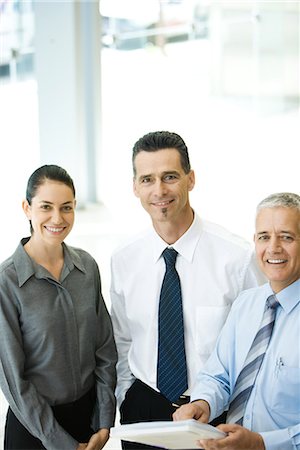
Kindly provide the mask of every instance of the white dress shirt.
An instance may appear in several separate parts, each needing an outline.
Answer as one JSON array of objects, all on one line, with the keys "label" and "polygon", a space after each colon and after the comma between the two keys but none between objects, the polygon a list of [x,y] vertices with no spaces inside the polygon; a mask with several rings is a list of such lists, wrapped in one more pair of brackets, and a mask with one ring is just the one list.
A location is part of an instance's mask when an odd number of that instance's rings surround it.
[{"label": "white dress shirt", "polygon": [[[178,252],[176,268],[180,277],[183,303],[186,355],[187,359],[189,392],[199,371],[210,355],[233,302],[242,290],[258,285],[264,280],[256,265],[251,245],[241,238],[214,224],[202,221],[196,214],[192,225],[181,238],[171,246]],[[122,403],[126,392],[136,377],[156,391],[158,331],[158,311],[160,291],[165,270],[165,264],[161,254],[167,246],[153,228],[125,244],[113,254],[111,264],[112,277],[111,288],[112,318],[118,353],[118,380],[116,393],[119,405]]]}]

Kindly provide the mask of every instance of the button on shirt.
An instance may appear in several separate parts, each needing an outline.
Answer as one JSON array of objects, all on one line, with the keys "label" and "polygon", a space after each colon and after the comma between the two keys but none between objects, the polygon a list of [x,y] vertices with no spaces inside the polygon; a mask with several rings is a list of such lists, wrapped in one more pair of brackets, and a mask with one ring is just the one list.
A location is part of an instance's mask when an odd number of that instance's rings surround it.
[{"label": "button on shirt", "polygon": [[[300,279],[275,295],[280,304],[277,309],[275,323],[272,336],[255,384],[246,407],[243,425],[250,430],[261,433],[267,450],[300,450],[300,347],[299,343],[300,329]],[[192,393],[192,400],[201,399],[207,400],[211,408],[211,415],[210,420],[219,415],[228,405],[233,388],[255,336],[260,326],[266,300],[273,293],[270,286],[267,284],[259,288],[247,290],[241,294],[234,304],[218,340],[214,352],[198,376],[197,381]]]},{"label": "button on shirt", "polygon": [[0,355],[1,359],[0,380],[2,390],[13,412],[24,426],[34,435],[41,440],[46,448],[61,450],[76,449],[78,444],[70,435],[63,430],[55,420],[50,406],[72,402],[84,395],[96,382],[97,404],[93,424],[96,430],[100,428],[110,428],[114,422],[114,397],[116,353],[110,318],[101,294],[101,285],[98,267],[93,258],[86,252],[63,244],[64,254],[64,265],[60,281],[55,280],[46,269],[34,262],[25,251],[23,245],[29,240],[24,238],[14,254],[0,266]]},{"label": "button on shirt", "polygon": [[[241,290],[258,285],[262,279],[253,260],[252,247],[243,240],[217,225],[202,221],[196,214],[192,225],[182,237],[171,246],[178,252],[176,267],[181,283],[185,332],[185,341],[188,372],[188,383],[191,387],[197,374],[212,351],[217,337],[225,321],[232,303]],[[158,319],[158,310],[160,291],[165,269],[165,265],[162,254],[167,245],[154,230],[150,229],[116,251],[112,258],[112,278],[111,289],[112,317],[119,358],[117,368],[118,373],[117,396],[119,405],[123,400],[126,392],[136,377],[156,391]]]}]

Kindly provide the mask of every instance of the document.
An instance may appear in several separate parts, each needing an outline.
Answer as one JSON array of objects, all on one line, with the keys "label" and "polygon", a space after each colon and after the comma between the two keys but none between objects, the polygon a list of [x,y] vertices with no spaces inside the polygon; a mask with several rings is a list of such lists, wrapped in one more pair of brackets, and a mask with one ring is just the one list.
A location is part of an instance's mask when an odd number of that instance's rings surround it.
[{"label": "document", "polygon": [[208,424],[201,423],[193,419],[178,421],[166,421],[144,422],[118,426],[111,429],[111,437],[118,438],[124,440],[160,447],[167,449],[199,449],[199,446],[196,445],[196,441],[200,439],[219,439],[225,437],[226,434],[214,427]]}]

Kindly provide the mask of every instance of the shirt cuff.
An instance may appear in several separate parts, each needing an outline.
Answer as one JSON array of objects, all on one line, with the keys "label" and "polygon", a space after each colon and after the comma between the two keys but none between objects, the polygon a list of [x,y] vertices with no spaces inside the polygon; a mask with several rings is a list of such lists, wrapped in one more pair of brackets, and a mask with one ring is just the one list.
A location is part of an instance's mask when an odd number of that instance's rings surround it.
[{"label": "shirt cuff", "polygon": [[286,429],[281,429],[273,431],[265,432],[259,432],[263,439],[266,450],[295,450],[295,446],[293,444],[291,437],[290,437],[288,428],[284,428]]},{"label": "shirt cuff", "polygon": [[210,413],[209,422],[210,422],[217,417],[218,417],[217,412],[215,407],[213,403],[209,397],[205,395],[201,395],[203,396],[191,397],[191,402],[194,402],[202,400],[208,403],[210,409]]},{"label": "shirt cuff", "polygon": [[42,441],[44,446],[49,449],[54,450],[76,450],[79,444],[73,437],[63,430],[61,433],[54,433],[51,435],[49,435]]}]

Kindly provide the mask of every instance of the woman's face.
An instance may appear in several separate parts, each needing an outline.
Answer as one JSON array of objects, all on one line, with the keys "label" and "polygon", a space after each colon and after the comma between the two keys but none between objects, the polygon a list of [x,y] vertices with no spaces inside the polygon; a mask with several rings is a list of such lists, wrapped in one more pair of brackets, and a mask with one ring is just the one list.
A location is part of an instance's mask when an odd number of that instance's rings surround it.
[{"label": "woman's face", "polygon": [[31,201],[31,205],[25,200],[23,203],[23,208],[27,217],[31,222],[33,230],[32,239],[38,242],[48,245],[59,245],[63,242],[70,232],[74,223],[74,214],[76,203],[72,189],[62,182],[47,179],[44,183],[40,185]]}]

